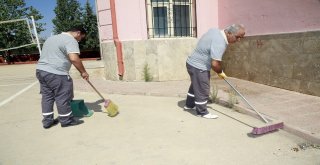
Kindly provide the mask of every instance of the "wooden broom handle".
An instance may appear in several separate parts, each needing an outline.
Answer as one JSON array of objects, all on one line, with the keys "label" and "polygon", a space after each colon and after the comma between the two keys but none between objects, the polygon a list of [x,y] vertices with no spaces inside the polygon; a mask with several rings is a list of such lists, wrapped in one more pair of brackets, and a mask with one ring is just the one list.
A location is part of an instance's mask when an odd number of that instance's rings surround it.
[{"label": "wooden broom handle", "polygon": [[89,80],[86,80],[89,84],[95,91],[104,101],[105,99],[101,94],[93,85]]}]

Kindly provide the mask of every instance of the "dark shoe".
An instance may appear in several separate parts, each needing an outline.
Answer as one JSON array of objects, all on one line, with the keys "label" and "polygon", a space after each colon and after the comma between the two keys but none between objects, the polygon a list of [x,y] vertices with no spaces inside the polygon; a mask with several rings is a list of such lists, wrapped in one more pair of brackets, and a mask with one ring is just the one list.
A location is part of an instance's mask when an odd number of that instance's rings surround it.
[{"label": "dark shoe", "polygon": [[54,119],[52,123],[48,125],[43,125],[44,130],[45,129],[48,129],[52,127],[53,126],[57,125],[59,122],[59,120],[58,119]]},{"label": "dark shoe", "polygon": [[81,120],[78,120],[72,119],[72,121],[68,123],[64,124],[61,124],[61,127],[66,127],[79,125],[85,122]]}]

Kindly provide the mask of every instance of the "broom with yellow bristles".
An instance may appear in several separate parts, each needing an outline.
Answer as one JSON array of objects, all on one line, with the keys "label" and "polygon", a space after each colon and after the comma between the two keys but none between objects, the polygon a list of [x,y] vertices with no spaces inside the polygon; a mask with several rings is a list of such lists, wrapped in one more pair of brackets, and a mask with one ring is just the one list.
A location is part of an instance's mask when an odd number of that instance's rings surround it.
[{"label": "broom with yellow bristles", "polygon": [[95,91],[104,101],[105,112],[109,115],[107,116],[114,117],[119,113],[118,108],[119,107],[115,104],[109,99],[105,99],[101,94],[93,85],[89,80],[86,80]]}]

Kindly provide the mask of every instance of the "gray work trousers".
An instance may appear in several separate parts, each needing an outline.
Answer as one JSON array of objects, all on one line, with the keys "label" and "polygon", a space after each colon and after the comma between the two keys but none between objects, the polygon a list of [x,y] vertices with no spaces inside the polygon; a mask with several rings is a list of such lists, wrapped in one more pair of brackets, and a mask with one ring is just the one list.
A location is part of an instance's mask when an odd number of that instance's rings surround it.
[{"label": "gray work trousers", "polygon": [[188,64],[186,64],[187,70],[191,80],[191,84],[188,91],[186,102],[186,106],[191,108],[196,107],[196,111],[198,115],[205,115],[209,113],[207,109],[207,102],[209,98],[210,88],[210,71],[198,69]]},{"label": "gray work trousers", "polygon": [[42,102],[41,100],[42,110],[43,119],[42,122],[44,126],[46,126],[52,124],[54,119],[54,116],[53,107],[55,101],[57,107],[59,118],[59,122],[62,124],[66,124],[72,121],[72,112],[70,103],[73,98],[73,83],[72,78],[68,75],[58,75],[40,70],[36,70],[36,76],[39,81],[40,85],[40,92],[42,96]]}]

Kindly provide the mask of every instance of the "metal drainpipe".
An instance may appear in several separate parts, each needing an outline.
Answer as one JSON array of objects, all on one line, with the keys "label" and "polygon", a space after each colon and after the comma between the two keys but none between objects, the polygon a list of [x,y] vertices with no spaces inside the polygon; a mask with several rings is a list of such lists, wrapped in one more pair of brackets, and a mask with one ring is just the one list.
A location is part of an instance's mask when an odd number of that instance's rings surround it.
[{"label": "metal drainpipe", "polygon": [[117,59],[118,67],[118,71],[119,79],[122,80],[124,73],[124,66],[123,57],[122,48],[122,44],[118,37],[117,25],[116,14],[115,4],[115,0],[110,0],[111,15],[112,21],[113,39],[114,43],[116,47]]}]

